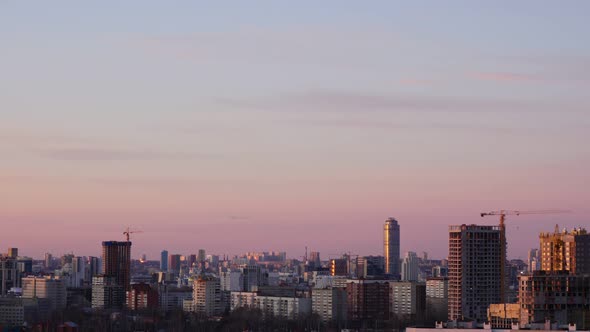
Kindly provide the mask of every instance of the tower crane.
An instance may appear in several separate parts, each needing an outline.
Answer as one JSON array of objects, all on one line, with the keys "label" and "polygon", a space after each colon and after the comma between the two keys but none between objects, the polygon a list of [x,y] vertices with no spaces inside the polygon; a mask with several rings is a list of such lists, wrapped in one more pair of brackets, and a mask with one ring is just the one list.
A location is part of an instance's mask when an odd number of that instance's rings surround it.
[{"label": "tower crane", "polygon": [[547,214],[566,213],[570,211],[564,210],[531,210],[527,211],[513,210],[498,210],[500,211],[495,211],[480,213],[480,217],[493,216],[499,216],[500,221],[499,225],[500,229],[501,253],[500,257],[501,261],[500,263],[501,277],[501,286],[500,290],[501,294],[501,298],[504,303],[506,302],[505,294],[506,286],[505,266],[506,254],[506,248],[507,244],[506,239],[506,230],[505,226],[506,216],[518,216],[522,214]]},{"label": "tower crane", "polygon": [[127,227],[123,233],[123,234],[126,238],[126,242],[130,242],[130,235],[136,233],[143,233],[142,231],[136,230],[131,230],[130,227]]}]

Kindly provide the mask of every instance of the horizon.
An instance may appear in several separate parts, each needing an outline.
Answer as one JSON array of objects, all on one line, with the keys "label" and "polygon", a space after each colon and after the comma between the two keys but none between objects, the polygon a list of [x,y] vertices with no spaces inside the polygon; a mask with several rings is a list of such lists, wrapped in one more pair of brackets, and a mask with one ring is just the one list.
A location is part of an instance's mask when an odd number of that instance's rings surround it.
[{"label": "horizon", "polygon": [[552,231],[556,224],[570,229],[588,224],[590,185],[590,104],[587,91],[590,81],[590,44],[582,42],[590,28],[590,2],[524,1],[502,5],[459,0],[448,3],[375,1],[370,6],[347,1],[280,3],[189,4],[134,3],[69,4],[10,2],[0,3],[0,101],[0,218],[4,226],[0,244],[32,257],[73,252],[80,256],[100,256],[102,240],[122,240],[125,227],[144,231],[133,235],[132,257],[158,257],[161,250],[187,255],[202,248],[220,255],[272,250],[286,251],[289,258],[302,256],[306,246],[326,257],[346,252],[362,255],[383,255],[383,222],[390,216],[400,221],[402,255],[409,250],[442,260],[448,253],[448,225],[467,224],[498,225],[497,217],[480,218],[482,211],[567,209],[565,214],[508,217],[507,226],[508,258],[526,258],[527,250],[538,247],[538,233]]}]

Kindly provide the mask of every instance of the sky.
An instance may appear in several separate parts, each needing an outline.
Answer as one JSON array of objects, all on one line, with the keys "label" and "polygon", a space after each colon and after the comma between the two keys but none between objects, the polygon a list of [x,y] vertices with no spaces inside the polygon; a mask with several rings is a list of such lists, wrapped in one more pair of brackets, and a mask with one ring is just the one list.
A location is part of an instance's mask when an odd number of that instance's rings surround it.
[{"label": "sky", "polygon": [[323,260],[347,252],[360,255],[383,254],[383,221],[391,216],[400,221],[402,251],[428,252],[431,258],[445,258],[448,252],[448,226],[456,224],[498,224],[495,217],[480,218],[479,213],[502,209],[527,210],[564,209],[569,213],[513,216],[507,220],[508,257],[525,258],[529,248],[538,247],[538,233],[560,227],[588,226],[590,190],[590,44],[588,40],[590,1],[517,1],[474,2],[470,1],[321,1],[216,1],[212,2],[164,1],[9,1],[0,1],[0,224],[0,247],[19,247],[22,254],[41,258],[44,252],[99,256],[102,240],[122,240],[126,226],[143,231],[133,235],[133,255],[157,259],[161,250],[188,255],[204,247],[208,253],[236,254],[248,251],[286,250],[289,257],[303,256],[305,248],[321,252]]}]

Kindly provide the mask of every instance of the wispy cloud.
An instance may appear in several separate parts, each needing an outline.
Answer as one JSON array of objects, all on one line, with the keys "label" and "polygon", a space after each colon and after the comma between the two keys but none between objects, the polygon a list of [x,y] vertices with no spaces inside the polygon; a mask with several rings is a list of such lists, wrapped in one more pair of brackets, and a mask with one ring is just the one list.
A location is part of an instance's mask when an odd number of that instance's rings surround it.
[{"label": "wispy cloud", "polygon": [[217,102],[227,107],[263,110],[280,110],[303,112],[309,111],[318,112],[359,112],[374,111],[397,112],[513,112],[517,110],[521,112],[525,111],[538,112],[549,109],[541,104],[529,101],[510,99],[490,99],[466,97],[443,97],[366,94],[350,92],[313,91],[311,92],[273,97],[244,99],[226,98],[217,98]]},{"label": "wispy cloud", "polygon": [[539,76],[527,74],[508,72],[478,72],[471,75],[473,77],[479,80],[491,81],[508,82],[539,82],[545,80]]},{"label": "wispy cloud", "polygon": [[72,161],[106,161],[159,160],[173,160],[196,159],[210,159],[219,157],[213,154],[165,152],[153,150],[131,149],[100,148],[88,147],[83,147],[81,148],[51,148],[39,150],[41,156],[48,159]]}]

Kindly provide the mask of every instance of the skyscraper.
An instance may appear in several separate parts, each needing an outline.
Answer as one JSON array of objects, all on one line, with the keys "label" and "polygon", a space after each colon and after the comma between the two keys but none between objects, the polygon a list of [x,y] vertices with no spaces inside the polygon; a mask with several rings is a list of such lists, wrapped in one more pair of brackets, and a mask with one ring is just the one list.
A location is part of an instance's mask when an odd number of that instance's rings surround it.
[{"label": "skyscraper", "polygon": [[168,270],[168,252],[167,250],[163,250],[161,253],[160,268],[161,271],[163,272],[167,272]]},{"label": "skyscraper", "polygon": [[106,241],[102,243],[103,247],[103,267],[104,275],[110,277],[114,277],[118,285],[122,286],[124,290],[129,290],[130,284],[130,274],[131,252],[131,242]]},{"label": "skyscraper", "polygon": [[385,221],[384,228],[384,246],[385,268],[385,273],[399,278],[400,272],[400,266],[399,262],[400,256],[400,227],[397,220],[393,218],[390,218]]},{"label": "skyscraper", "polygon": [[449,256],[448,260],[449,268],[448,320],[472,319],[478,321],[485,321],[487,317],[487,309],[490,304],[504,302],[502,284],[502,264],[506,262],[505,254],[503,237],[499,226],[463,225],[449,227]]}]

